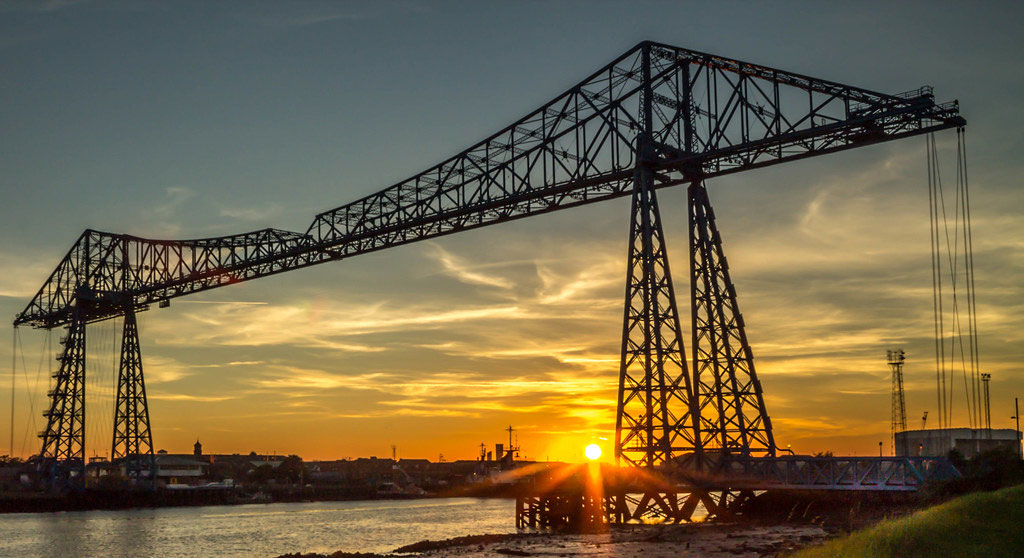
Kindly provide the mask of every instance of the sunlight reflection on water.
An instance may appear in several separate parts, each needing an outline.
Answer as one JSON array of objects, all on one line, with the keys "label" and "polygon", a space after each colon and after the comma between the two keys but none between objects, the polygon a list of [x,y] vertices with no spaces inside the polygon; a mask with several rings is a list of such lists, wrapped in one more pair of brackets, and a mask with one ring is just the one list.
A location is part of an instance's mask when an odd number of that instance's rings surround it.
[{"label": "sunlight reflection on water", "polygon": [[167,557],[271,557],[290,552],[333,552],[338,550],[370,552],[386,552],[403,545],[426,539],[436,540],[473,534],[515,532],[515,500],[452,498],[427,500],[290,503],[211,507],[172,508],[0,515],[0,556],[48,558],[58,556],[96,558],[152,556]]}]

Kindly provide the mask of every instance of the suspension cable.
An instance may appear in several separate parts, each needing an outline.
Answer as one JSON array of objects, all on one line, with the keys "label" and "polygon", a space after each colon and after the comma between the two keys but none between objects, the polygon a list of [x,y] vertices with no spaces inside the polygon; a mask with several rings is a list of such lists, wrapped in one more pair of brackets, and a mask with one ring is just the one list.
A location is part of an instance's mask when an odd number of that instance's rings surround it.
[{"label": "suspension cable", "polygon": [[17,344],[18,328],[14,325],[12,335],[12,353],[11,376],[10,418],[10,442],[9,444],[10,450],[9,457],[14,458],[14,430],[15,408],[16,373],[17,353]]},{"label": "suspension cable", "polygon": [[[981,428],[983,402],[978,336],[978,324],[967,167],[965,132],[958,128],[956,144],[956,179],[951,208],[947,207],[939,163],[937,143],[933,133],[926,136],[931,255],[933,290],[933,314],[935,335],[936,381],[940,428],[951,428],[955,395],[956,375],[962,376],[968,422],[971,428]],[[948,285],[944,284],[943,276],[948,276]],[[952,228],[949,217],[951,212],[953,217]]]},{"label": "suspension cable", "polygon": [[[960,363],[965,385],[965,395],[972,403],[974,412],[969,414],[971,428],[981,428],[981,388],[974,357],[974,342],[968,268],[969,258],[967,236],[966,201],[964,195],[963,170],[963,160],[961,148],[961,136],[959,128],[957,134],[956,185],[954,228],[954,258],[956,258],[956,250],[960,249],[962,243],[964,287],[963,295],[967,306],[967,334],[968,350],[964,351],[964,331],[959,310],[960,302],[958,297],[954,308],[955,328],[960,351]],[[955,272],[952,280],[958,284]],[[966,388],[970,375],[970,389]]]},{"label": "suspension cable", "polygon": [[[954,398],[953,387],[955,382],[957,349],[959,348],[960,360],[960,369],[965,389],[964,393],[969,424],[973,429],[975,422],[974,417],[976,409],[973,403],[971,387],[968,377],[963,340],[963,330],[960,318],[960,303],[958,289],[959,283],[957,279],[959,259],[960,219],[959,172],[958,169],[957,191],[954,196],[954,223],[952,240],[950,236],[948,215],[942,183],[936,143],[933,138],[932,147],[933,167],[936,173],[937,198],[942,218],[942,230],[945,241],[945,257],[947,261],[950,278],[950,315],[948,375],[950,392],[946,399],[948,407],[946,415],[947,427],[952,419]],[[940,283],[940,313],[942,313],[940,324],[944,323],[945,317],[942,311],[942,296]],[[941,333],[943,338],[943,352],[945,352],[945,330],[943,326]],[[939,245],[940,254],[938,259],[942,259],[941,239]],[[944,363],[944,374],[947,367]]]},{"label": "suspension cable", "polygon": [[944,330],[942,300],[942,262],[939,256],[938,205],[936,183],[937,172],[934,155],[935,134],[931,133],[926,136],[926,151],[928,187],[933,293],[933,311],[935,342],[935,349],[938,416],[940,428],[945,428],[948,423],[947,414],[944,341],[943,336]]},{"label": "suspension cable", "polygon": [[958,128],[960,142],[959,155],[962,160],[964,200],[966,229],[967,249],[968,260],[967,265],[969,314],[970,328],[971,328],[974,366],[979,382],[981,377],[980,362],[980,349],[978,339],[976,292],[973,253],[973,237],[971,221],[969,186],[967,167],[966,129]]},{"label": "suspension cable", "polygon": [[962,238],[965,291],[965,295],[967,307],[967,330],[969,353],[962,356],[962,361],[965,357],[969,362],[969,366],[964,365],[965,372],[969,368],[971,373],[972,391],[974,399],[976,423],[978,428],[982,427],[981,406],[981,386],[975,346],[976,338],[976,316],[974,312],[970,266],[972,258],[968,237],[969,233],[968,216],[968,204],[966,186],[965,163],[963,144],[962,129],[958,128],[957,133],[957,177],[958,199],[960,206],[960,216],[964,229]]},{"label": "suspension cable", "polygon": [[28,403],[29,411],[21,443],[21,453],[26,455],[30,432],[37,431],[35,400],[39,389],[40,380],[45,363],[51,363],[47,368],[48,376],[52,378],[52,368],[53,358],[47,358],[52,356],[52,330],[48,329],[40,347],[39,361],[34,382],[29,381],[27,365],[25,361],[25,353],[22,339],[19,335],[19,346],[22,357],[22,371]]}]

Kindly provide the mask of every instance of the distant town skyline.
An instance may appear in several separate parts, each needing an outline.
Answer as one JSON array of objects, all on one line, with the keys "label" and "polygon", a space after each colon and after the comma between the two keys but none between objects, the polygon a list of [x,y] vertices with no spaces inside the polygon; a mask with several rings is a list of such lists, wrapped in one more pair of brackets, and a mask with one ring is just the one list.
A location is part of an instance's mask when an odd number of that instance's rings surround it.
[{"label": "distant town skyline", "polygon": [[[483,3],[463,2],[172,2],[0,1],[0,183],[4,202],[0,208],[0,308],[11,319],[22,310],[84,227],[151,238],[198,238],[272,227],[304,232],[315,214],[387,187],[471,145],[554,97],[644,38],[891,93],[932,85],[939,102],[958,98],[967,129],[982,371],[991,374],[993,428],[1012,428],[1013,397],[1024,396],[1024,163],[1024,111],[1017,98],[1024,81],[1022,7],[1019,3],[857,5],[635,2]],[[211,452],[297,454],[308,460],[389,456],[394,443],[401,457],[472,459],[514,425],[524,458],[583,462],[583,447],[594,442],[612,459],[629,201],[622,199],[405,246],[183,298],[138,315],[155,448],[187,454],[198,437]],[[927,410],[933,427],[936,403],[924,138],[913,138],[717,179],[708,183],[778,444],[800,453],[877,454],[879,440],[890,450],[889,349],[905,349],[908,426],[916,428]],[[52,353],[60,334],[20,328],[18,353],[0,343],[0,360],[16,363],[14,422],[10,424],[11,378],[0,382],[0,454],[7,453],[11,426],[16,457],[38,453]],[[86,456],[109,454],[119,322],[90,325]],[[673,267],[686,266],[685,191],[659,192]],[[943,165],[953,176],[954,131],[937,135]],[[966,424],[962,388],[956,389],[953,426]]]}]

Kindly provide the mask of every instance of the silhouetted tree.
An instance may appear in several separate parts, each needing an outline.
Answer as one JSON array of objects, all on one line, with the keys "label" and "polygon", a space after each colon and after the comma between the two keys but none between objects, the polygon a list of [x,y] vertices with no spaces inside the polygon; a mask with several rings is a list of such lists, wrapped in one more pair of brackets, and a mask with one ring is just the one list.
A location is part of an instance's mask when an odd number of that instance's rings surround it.
[{"label": "silhouetted tree", "polygon": [[279,481],[291,483],[303,483],[307,475],[306,468],[302,459],[296,455],[290,455],[283,460],[276,470],[276,477]]},{"label": "silhouetted tree", "polygon": [[7,466],[20,465],[24,463],[24,462],[21,458],[8,456],[9,455],[0,455],[0,466]]}]

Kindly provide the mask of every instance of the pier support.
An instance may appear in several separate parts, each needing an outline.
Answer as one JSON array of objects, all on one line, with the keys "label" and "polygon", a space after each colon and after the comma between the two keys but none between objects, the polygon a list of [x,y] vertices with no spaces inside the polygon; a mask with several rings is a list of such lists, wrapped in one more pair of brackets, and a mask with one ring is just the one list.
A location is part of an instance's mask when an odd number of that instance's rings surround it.
[{"label": "pier support", "polygon": [[524,492],[516,497],[516,528],[555,528],[586,532],[600,531],[613,524],[642,523],[676,523],[697,522],[712,518],[727,518],[733,516],[739,508],[754,496],[754,491],[719,489],[707,491],[681,486],[676,488],[658,489],[651,487],[633,487],[629,490],[599,494],[568,488],[537,493]]},{"label": "pier support", "polygon": [[581,493],[566,492],[534,495],[519,495],[516,500],[516,525],[518,529],[529,528],[544,528],[567,529],[584,532],[601,531],[615,521],[611,514],[614,507],[613,498],[608,496],[598,496]]}]

